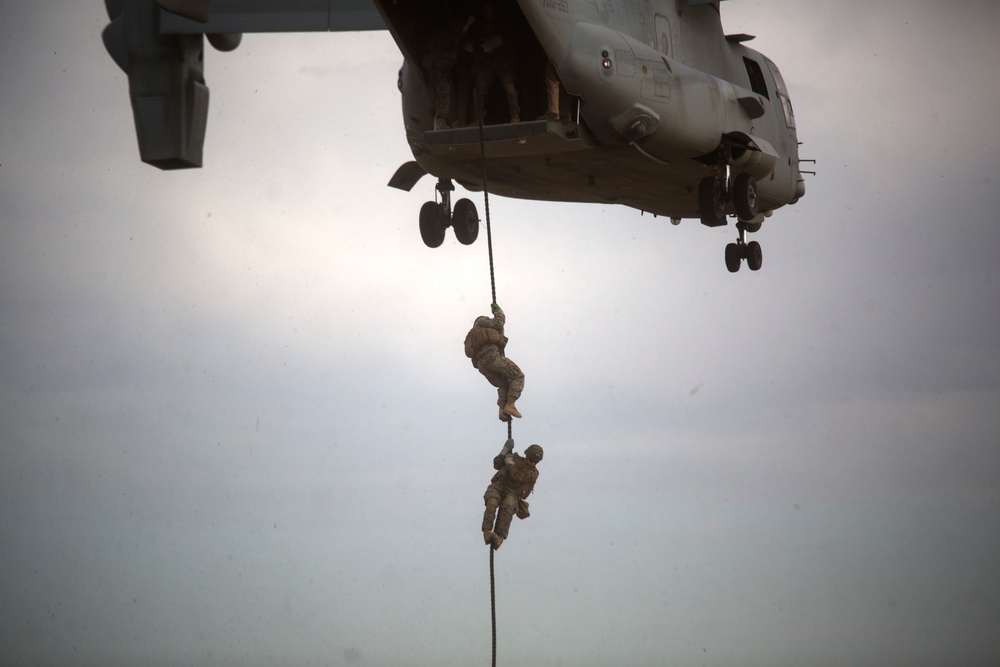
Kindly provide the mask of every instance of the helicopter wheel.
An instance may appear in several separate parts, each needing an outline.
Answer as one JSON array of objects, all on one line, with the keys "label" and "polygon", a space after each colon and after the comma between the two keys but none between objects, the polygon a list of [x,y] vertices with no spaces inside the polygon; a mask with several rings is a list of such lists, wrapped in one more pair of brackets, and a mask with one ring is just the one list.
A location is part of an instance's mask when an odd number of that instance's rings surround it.
[{"label": "helicopter wheel", "polygon": [[718,178],[711,176],[707,176],[699,183],[698,195],[699,207],[702,224],[711,227],[726,225],[725,211],[724,190],[722,182]]},{"label": "helicopter wheel", "polygon": [[762,265],[762,252],[760,244],[754,240],[746,244],[745,252],[748,268],[753,271],[758,271]]},{"label": "helicopter wheel", "polygon": [[426,246],[430,248],[435,248],[440,246],[444,241],[447,224],[445,212],[442,205],[435,202],[429,201],[422,205],[419,216],[419,226],[422,239]]},{"label": "helicopter wheel", "polygon": [[742,253],[739,244],[735,243],[728,243],[725,249],[725,261],[727,269],[732,273],[738,272],[742,262]]},{"label": "helicopter wheel", "polygon": [[742,173],[737,176],[734,185],[733,198],[737,213],[739,220],[750,220],[757,216],[759,209],[759,201],[756,181],[750,174]]},{"label": "helicopter wheel", "polygon": [[452,224],[455,235],[459,242],[465,245],[471,245],[477,239],[479,230],[479,222],[478,213],[475,205],[471,200],[463,198],[456,202],[452,216]]}]

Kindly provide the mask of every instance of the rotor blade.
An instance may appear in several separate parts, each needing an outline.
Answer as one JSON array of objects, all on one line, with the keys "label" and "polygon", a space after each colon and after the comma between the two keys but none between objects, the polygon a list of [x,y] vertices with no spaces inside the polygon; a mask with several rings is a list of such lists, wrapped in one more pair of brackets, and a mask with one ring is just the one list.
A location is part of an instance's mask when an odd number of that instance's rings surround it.
[{"label": "rotor blade", "polygon": [[210,0],[156,0],[157,4],[167,11],[190,20],[205,24],[210,18]]}]

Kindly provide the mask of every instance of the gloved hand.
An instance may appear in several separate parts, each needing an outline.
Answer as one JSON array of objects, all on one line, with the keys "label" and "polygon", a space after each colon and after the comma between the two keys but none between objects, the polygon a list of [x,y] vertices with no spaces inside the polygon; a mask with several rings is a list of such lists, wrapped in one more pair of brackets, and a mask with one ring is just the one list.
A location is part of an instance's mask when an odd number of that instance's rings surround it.
[{"label": "gloved hand", "polygon": [[506,466],[513,466],[515,462],[514,456],[510,454],[509,454],[505,457],[504,461]]},{"label": "gloved hand", "polygon": [[495,302],[491,304],[491,310],[493,314],[496,314],[500,309],[499,305]]},{"label": "gloved hand", "polygon": [[514,439],[509,438],[505,443],[501,451],[501,455],[505,457],[510,454],[513,450],[514,446]]}]

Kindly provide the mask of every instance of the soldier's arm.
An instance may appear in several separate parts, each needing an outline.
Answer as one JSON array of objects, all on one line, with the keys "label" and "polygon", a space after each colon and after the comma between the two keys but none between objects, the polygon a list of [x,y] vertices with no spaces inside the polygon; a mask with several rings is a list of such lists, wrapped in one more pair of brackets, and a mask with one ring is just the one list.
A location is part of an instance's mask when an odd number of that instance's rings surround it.
[{"label": "soldier's arm", "polygon": [[505,442],[503,447],[500,452],[500,456],[505,457],[512,452],[515,444],[513,438],[508,438]]},{"label": "soldier's arm", "polygon": [[503,469],[509,459],[514,446],[514,439],[508,438],[505,442],[499,454],[494,459],[493,463],[495,471]]},{"label": "soldier's arm", "polygon": [[491,306],[494,316],[492,319],[486,319],[485,323],[488,327],[493,328],[498,330],[502,330],[505,324],[505,316],[503,310],[496,304],[492,304]]},{"label": "soldier's arm", "polygon": [[502,309],[498,305],[495,310],[494,316],[494,320],[498,323],[499,327],[497,328],[501,329],[505,326],[505,315]]}]

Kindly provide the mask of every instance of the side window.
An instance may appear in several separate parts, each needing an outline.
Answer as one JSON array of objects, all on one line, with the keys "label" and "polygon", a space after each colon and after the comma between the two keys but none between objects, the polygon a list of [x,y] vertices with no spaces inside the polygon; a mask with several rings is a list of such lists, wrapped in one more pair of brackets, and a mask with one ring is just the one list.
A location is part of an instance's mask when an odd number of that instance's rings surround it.
[{"label": "side window", "polygon": [[744,57],[744,61],[749,79],[752,91],[763,96],[768,99],[770,99],[763,73],[759,63],[751,58]]},{"label": "side window", "polygon": [[789,128],[795,128],[795,121],[791,102],[787,95],[779,93],[779,98],[782,104],[782,108],[785,116],[786,124]]},{"label": "side window", "polygon": [[776,65],[770,60],[765,58],[774,80],[778,95],[784,114],[787,126],[790,128],[795,128],[795,121],[792,106],[785,83],[781,74]]},{"label": "side window", "polygon": [[657,46],[660,53],[668,58],[672,57],[671,49],[678,45],[672,43],[673,40],[671,23],[667,17],[661,14],[655,14],[654,21],[655,33],[657,37]]}]

